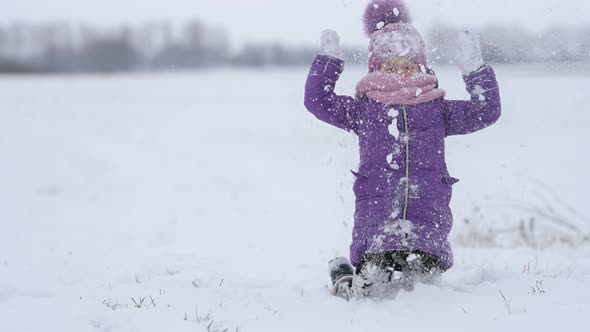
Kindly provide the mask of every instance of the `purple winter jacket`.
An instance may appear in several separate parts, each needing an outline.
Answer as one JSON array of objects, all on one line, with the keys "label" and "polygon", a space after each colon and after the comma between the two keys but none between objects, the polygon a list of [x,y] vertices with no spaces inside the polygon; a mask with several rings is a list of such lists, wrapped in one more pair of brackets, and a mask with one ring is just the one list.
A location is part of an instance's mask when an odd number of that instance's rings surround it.
[{"label": "purple winter jacket", "polygon": [[416,106],[386,105],[366,98],[358,99],[334,94],[335,85],[343,70],[344,61],[319,54],[314,60],[307,81],[305,91],[305,107],[319,119],[337,127],[358,134],[360,147],[360,165],[353,188],[356,196],[355,222],[350,254],[353,265],[358,266],[365,253],[376,253],[392,250],[417,250],[429,253],[441,258],[441,268],[446,271],[453,266],[453,258],[448,236],[452,227],[452,214],[449,206],[453,186],[458,180],[449,175],[446,164],[444,139],[448,136],[469,134],[490,126],[500,118],[501,105],[498,85],[492,67],[486,66],[464,78],[472,101],[449,101],[442,98]]}]

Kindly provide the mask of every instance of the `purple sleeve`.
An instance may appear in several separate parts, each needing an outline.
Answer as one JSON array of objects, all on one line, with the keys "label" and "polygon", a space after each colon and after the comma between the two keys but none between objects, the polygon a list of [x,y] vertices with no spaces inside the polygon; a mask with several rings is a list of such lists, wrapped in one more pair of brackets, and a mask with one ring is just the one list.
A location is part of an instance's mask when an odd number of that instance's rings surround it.
[{"label": "purple sleeve", "polygon": [[320,120],[345,130],[357,132],[358,128],[359,110],[359,101],[349,96],[339,96],[334,92],[336,83],[342,73],[344,61],[325,55],[318,55],[314,60],[306,83],[304,104],[307,109]]},{"label": "purple sleeve", "polygon": [[494,71],[491,66],[486,66],[475,72],[464,77],[468,92],[471,96],[471,101],[445,101],[445,115],[446,136],[470,134],[476,132],[492,125],[501,117],[501,102],[498,85]]}]

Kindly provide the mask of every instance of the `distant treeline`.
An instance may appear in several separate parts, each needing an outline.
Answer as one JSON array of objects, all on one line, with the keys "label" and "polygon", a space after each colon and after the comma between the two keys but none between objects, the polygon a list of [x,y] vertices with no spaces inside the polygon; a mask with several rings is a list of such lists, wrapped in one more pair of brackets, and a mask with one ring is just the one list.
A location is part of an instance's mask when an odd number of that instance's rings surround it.
[{"label": "distant treeline", "polygon": [[[590,25],[577,27],[553,27],[541,32],[533,33],[518,26],[494,25],[477,30],[480,35],[482,51],[485,61],[492,63],[565,63],[590,62]],[[429,44],[430,58],[442,63],[447,63],[451,61],[457,49],[454,40],[459,30],[454,26],[438,25],[435,29],[431,29],[426,36]]]},{"label": "distant treeline", "polygon": [[[0,73],[66,73],[176,70],[220,67],[258,67],[308,65],[317,49],[286,46],[280,43],[258,44],[244,44],[238,51],[232,51],[228,36],[224,30],[209,28],[196,19],[181,25],[158,22],[147,23],[136,26],[124,25],[108,28],[87,25],[55,24],[16,24],[0,26]],[[486,61],[509,63],[538,62],[590,62],[590,26],[577,28],[556,28],[535,34],[517,27],[491,26],[477,31],[482,34],[482,47]],[[425,34],[429,47],[431,61],[439,63],[449,63],[456,49],[454,42],[457,28],[439,25]],[[345,49],[349,61],[356,63],[365,63],[367,58],[366,47]]]}]

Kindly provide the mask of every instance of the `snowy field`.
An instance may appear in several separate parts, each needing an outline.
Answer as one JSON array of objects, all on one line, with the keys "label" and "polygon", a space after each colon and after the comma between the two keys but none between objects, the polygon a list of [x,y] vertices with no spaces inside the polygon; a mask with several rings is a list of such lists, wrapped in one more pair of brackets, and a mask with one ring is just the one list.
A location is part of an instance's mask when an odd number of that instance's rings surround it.
[{"label": "snowy field", "polygon": [[[303,89],[307,68],[270,71],[214,71],[190,74],[59,77],[0,77],[0,332],[90,331],[242,331],[246,332],[325,331],[554,331],[568,326],[584,330],[590,310],[590,210],[588,206],[590,122],[590,70],[559,71],[532,67],[498,67],[505,114],[497,126],[469,137],[454,137],[447,141],[450,174],[461,179],[454,192],[455,229],[452,234],[457,263],[438,286],[420,286],[412,293],[402,293],[395,299],[346,302],[328,295],[327,261],[339,255],[347,255],[352,226],[353,202],[351,169],[357,169],[358,157],[355,137],[317,121],[303,108]],[[441,84],[452,98],[467,98],[457,69],[438,68]],[[345,72],[338,90],[349,95],[365,69],[350,67]]]}]

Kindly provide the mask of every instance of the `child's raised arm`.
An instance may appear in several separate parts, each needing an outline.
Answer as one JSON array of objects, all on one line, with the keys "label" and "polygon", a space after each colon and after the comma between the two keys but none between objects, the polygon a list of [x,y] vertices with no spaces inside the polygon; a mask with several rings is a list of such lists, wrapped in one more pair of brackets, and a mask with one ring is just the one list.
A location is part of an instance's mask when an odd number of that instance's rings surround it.
[{"label": "child's raised arm", "polygon": [[309,75],[307,79],[305,90],[305,107],[320,120],[345,130],[357,132],[358,128],[359,108],[359,101],[349,96],[339,96],[334,92],[336,83],[342,73],[344,64],[342,53],[339,47],[339,37],[334,31],[324,31],[322,34],[322,54],[316,56],[311,67]]},{"label": "child's raised arm", "polygon": [[459,52],[456,61],[464,74],[464,79],[466,84],[467,90],[471,96],[471,101],[446,101],[445,116],[446,136],[470,134],[490,126],[496,122],[500,117],[501,113],[501,101],[499,89],[494,70],[489,65],[484,65],[477,36],[464,32],[459,38],[460,43]]}]

